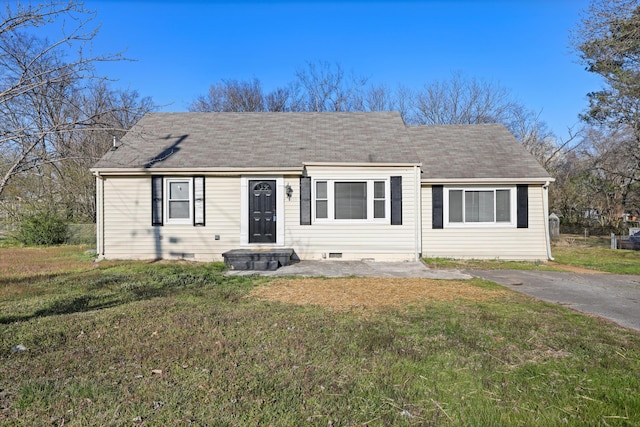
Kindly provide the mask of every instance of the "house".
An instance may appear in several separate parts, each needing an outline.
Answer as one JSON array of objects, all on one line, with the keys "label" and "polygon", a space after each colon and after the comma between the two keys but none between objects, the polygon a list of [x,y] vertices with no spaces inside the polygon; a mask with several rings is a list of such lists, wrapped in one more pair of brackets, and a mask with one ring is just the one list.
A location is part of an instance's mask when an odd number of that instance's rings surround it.
[{"label": "house", "polygon": [[547,187],[553,179],[502,125],[406,126],[398,112],[370,112],[366,113],[148,113],[91,169],[97,180],[97,247],[100,258],[123,259],[181,258],[206,261],[219,260],[237,250],[258,254],[285,250],[302,259],[338,259],[415,260],[422,257],[546,260],[550,257],[548,227]]}]

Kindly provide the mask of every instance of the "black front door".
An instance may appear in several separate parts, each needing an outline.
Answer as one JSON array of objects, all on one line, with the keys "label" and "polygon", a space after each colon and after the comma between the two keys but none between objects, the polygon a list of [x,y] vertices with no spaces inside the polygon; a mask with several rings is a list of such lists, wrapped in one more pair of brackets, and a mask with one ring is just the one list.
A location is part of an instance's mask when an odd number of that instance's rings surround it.
[{"label": "black front door", "polygon": [[276,243],[276,180],[249,180],[249,243]]}]

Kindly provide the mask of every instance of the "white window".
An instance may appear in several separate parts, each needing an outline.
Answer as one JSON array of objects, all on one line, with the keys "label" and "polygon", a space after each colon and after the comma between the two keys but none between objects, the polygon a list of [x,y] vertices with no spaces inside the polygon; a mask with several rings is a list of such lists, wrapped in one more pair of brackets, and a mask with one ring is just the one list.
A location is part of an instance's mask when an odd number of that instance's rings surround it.
[{"label": "white window", "polygon": [[316,181],[316,186],[315,193],[316,197],[315,206],[316,218],[321,219],[328,219],[328,200],[327,185],[327,181]]},{"label": "white window", "polygon": [[367,220],[367,182],[334,182],[334,219],[359,220]]},{"label": "white window", "polygon": [[165,178],[165,185],[166,202],[165,207],[165,216],[167,224],[190,224],[194,221],[192,217],[193,211],[193,203],[192,178]]},{"label": "white window", "polygon": [[516,216],[515,192],[514,188],[449,188],[445,190],[445,216],[446,224],[453,227],[458,226],[501,225],[515,225],[514,220]]},{"label": "white window", "polygon": [[384,218],[386,217],[386,202],[387,198],[386,189],[387,186],[385,181],[374,181],[373,186],[374,186],[373,203],[373,213],[375,219]]},{"label": "white window", "polygon": [[390,201],[388,180],[339,180],[319,179],[314,181],[313,190],[313,206],[315,222],[345,222],[349,223],[360,222],[389,222],[389,205]]}]

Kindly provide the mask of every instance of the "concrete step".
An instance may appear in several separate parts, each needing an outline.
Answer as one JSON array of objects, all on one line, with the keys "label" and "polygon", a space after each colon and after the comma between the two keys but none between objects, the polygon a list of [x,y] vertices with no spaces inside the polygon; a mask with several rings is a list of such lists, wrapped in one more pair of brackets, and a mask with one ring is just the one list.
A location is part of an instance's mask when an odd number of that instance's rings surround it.
[{"label": "concrete step", "polygon": [[226,252],[222,254],[226,263],[231,269],[238,270],[255,270],[260,271],[275,270],[281,266],[289,265],[293,261],[300,261],[292,248],[279,248],[277,249],[237,249]]}]

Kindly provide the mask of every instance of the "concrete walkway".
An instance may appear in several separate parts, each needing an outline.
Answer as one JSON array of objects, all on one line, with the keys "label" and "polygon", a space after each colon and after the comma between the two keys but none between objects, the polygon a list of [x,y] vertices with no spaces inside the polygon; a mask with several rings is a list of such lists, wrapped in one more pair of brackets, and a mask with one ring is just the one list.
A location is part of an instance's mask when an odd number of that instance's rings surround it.
[{"label": "concrete walkway", "polygon": [[283,276],[328,277],[350,277],[348,276],[391,278],[395,277],[414,278],[449,279],[469,279],[473,276],[454,270],[436,270],[427,268],[422,262],[390,262],[356,261],[317,261],[306,260],[272,271],[253,271],[231,270],[226,274],[235,275],[258,275],[274,277]]}]

